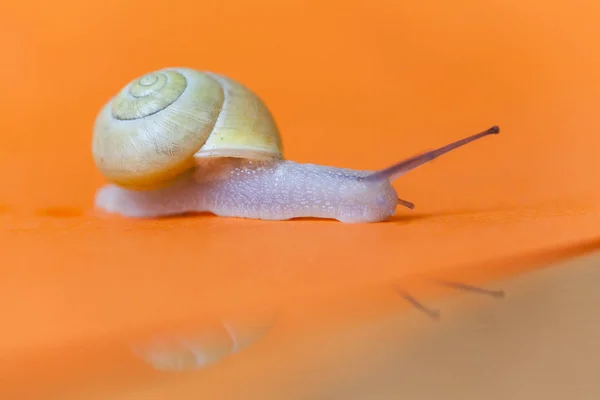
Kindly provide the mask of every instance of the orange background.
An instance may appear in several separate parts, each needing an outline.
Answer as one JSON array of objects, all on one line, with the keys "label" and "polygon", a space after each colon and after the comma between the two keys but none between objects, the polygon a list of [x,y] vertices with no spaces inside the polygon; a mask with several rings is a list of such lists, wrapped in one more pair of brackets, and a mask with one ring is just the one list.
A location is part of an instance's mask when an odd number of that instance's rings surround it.
[{"label": "orange background", "polygon": [[[41,365],[37,356],[79,340],[101,340],[163,323],[249,304],[262,306],[342,288],[393,282],[419,274],[444,274],[479,282],[535,265],[534,261],[563,256],[600,233],[600,191],[594,177],[599,166],[597,120],[600,81],[598,49],[600,5],[597,1],[546,2],[534,0],[486,1],[246,1],[63,1],[47,2],[26,0],[5,5],[0,20],[2,29],[0,185],[1,253],[0,307],[4,320],[0,338],[1,372],[17,378],[52,369],[52,363]],[[134,221],[95,213],[92,206],[94,192],[105,182],[93,166],[90,147],[92,122],[103,103],[133,77],[165,66],[185,66],[223,73],[251,87],[266,101],[281,128],[287,159],[359,169],[374,169],[498,124],[501,134],[470,145],[408,174],[395,183],[401,197],[417,203],[415,212],[400,208],[391,222],[357,226],[328,221],[261,222],[205,216],[154,221]]]}]

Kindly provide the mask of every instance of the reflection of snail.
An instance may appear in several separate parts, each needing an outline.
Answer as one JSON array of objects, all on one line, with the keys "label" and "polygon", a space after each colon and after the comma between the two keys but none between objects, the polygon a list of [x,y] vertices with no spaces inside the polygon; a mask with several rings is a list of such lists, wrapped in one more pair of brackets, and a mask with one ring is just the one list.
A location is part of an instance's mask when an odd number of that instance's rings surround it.
[{"label": "reflection of snail", "polygon": [[262,339],[271,325],[273,319],[263,319],[256,321],[238,319],[234,321],[218,321],[208,325],[204,325],[193,330],[185,330],[188,333],[156,335],[151,339],[138,342],[133,346],[133,350],[136,355],[156,369],[166,371],[181,371],[202,368],[218,362],[226,357],[244,349]]},{"label": "reflection of snail", "polygon": [[500,132],[497,127],[412,158],[375,172],[296,163],[283,158],[282,142],[275,121],[264,103],[247,88],[223,76],[182,68],[169,68],[147,74],[129,83],[101,109],[95,123],[92,148],[96,165],[105,177],[114,184],[104,188],[97,194],[96,203],[98,207],[128,216],[147,217],[206,211],[222,216],[280,220],[302,217],[330,218],[349,223],[382,221],[393,215],[398,204],[413,208],[412,203],[399,199],[391,183],[399,176],[445,153],[481,137]]}]

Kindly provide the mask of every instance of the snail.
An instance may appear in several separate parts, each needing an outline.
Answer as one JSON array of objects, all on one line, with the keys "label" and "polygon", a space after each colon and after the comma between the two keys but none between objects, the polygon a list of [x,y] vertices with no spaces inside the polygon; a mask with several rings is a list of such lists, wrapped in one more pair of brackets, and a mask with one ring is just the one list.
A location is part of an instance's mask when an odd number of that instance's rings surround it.
[{"label": "snail", "polygon": [[218,216],[270,220],[286,220],[304,217],[331,219],[346,223],[382,222],[394,214],[398,205],[413,209],[415,204],[399,198],[392,184],[398,177],[448,152],[485,136],[500,133],[497,126],[431,151],[409,158],[377,171],[358,170],[295,162],[284,158],[282,140],[275,120],[263,101],[247,87],[223,75],[186,68],[164,68],[146,74],[131,81],[101,108],[94,123],[92,150],[95,165],[109,182],[96,193],[95,204],[99,209],[128,217],[151,218],[198,212],[209,212]]}]

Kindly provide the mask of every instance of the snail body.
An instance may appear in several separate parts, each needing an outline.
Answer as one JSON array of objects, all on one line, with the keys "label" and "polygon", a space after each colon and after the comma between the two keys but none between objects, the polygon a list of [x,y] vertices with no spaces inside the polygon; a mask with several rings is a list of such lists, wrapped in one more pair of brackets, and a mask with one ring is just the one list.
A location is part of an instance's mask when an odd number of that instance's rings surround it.
[{"label": "snail body", "polygon": [[368,175],[366,171],[358,171],[308,164],[301,164],[285,160],[265,162],[233,158],[197,168],[193,175],[167,187],[152,191],[129,191],[113,185],[101,189],[96,200],[104,209],[131,217],[154,217],[191,212],[207,212],[226,217],[241,217],[268,220],[283,220],[301,217],[330,218],[345,222],[356,222],[382,220],[394,214],[398,201],[395,191],[389,181],[373,182],[361,181],[361,177]]},{"label": "snail body", "polygon": [[285,220],[302,217],[328,218],[347,223],[377,222],[385,220],[394,214],[398,204],[413,209],[413,204],[399,198],[392,184],[399,176],[456,148],[485,136],[500,132],[495,126],[485,131],[420,155],[409,158],[377,171],[356,170],[296,162],[284,159],[282,142],[275,121],[264,103],[246,87],[225,77],[184,68],[168,68],[145,75],[131,82],[103,107],[96,120],[92,148],[97,167],[111,183],[100,189],[96,196],[96,207],[129,217],[157,217],[194,212],[210,212],[218,216],[274,220]]}]

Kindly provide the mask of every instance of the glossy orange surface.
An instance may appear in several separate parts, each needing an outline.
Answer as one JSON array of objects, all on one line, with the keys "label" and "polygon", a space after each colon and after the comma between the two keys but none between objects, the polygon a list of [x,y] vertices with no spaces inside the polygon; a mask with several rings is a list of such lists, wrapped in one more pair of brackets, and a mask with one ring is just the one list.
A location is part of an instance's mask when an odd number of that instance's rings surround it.
[{"label": "glossy orange surface", "polygon": [[[589,248],[600,233],[600,192],[594,175],[600,169],[598,123],[600,10],[598,1],[545,2],[536,0],[481,1],[245,1],[65,1],[48,2],[26,0],[10,3],[0,16],[2,58],[0,176],[0,308],[3,318],[0,340],[1,373],[12,379],[2,388],[12,395],[27,388],[41,398],[101,396],[100,388],[120,399],[137,399],[149,390],[145,379],[177,379],[153,373],[126,352],[107,357],[129,335],[157,326],[251,307],[268,308],[303,307],[310,298],[323,313],[315,327],[328,319],[329,294],[364,289],[378,300],[363,309],[350,307],[354,327],[367,323],[353,313],[376,319],[407,307],[389,293],[389,285],[399,282],[423,298],[438,292],[416,282],[420,276],[443,276],[483,284]],[[359,169],[375,169],[498,124],[502,133],[462,148],[397,180],[398,195],[417,204],[414,212],[400,207],[391,222],[350,226],[332,221],[307,220],[272,222],[220,218],[209,215],[151,221],[128,220],[93,211],[93,194],[104,182],[92,162],[90,143],[93,120],[100,107],[129,80],[151,70],[174,65],[210,70],[231,76],[257,91],[273,112],[283,135],[287,159]],[[302,340],[302,317],[277,337],[240,355],[240,361],[219,364],[202,376],[212,393],[226,393],[238,381],[250,398],[268,398],[285,392],[288,398],[306,398],[304,389],[321,387],[317,376],[335,372],[335,358],[306,381],[298,380],[293,368],[310,365],[310,355],[294,353],[296,340]],[[173,383],[161,394],[195,399],[197,386]],[[273,378],[253,381],[261,364]],[[311,348],[320,355],[319,341]]]}]

